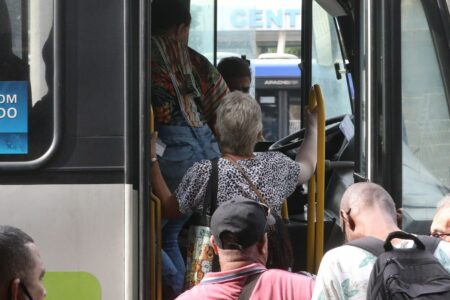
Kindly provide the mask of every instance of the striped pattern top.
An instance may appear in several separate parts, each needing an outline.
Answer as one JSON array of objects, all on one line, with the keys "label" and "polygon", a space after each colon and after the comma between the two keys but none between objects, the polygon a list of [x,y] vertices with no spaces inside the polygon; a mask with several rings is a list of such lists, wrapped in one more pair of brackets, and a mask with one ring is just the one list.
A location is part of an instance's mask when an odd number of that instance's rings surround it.
[{"label": "striped pattern top", "polygon": [[151,78],[152,82],[152,104],[155,114],[156,125],[175,125],[179,126],[188,125],[194,127],[201,127],[207,122],[213,122],[215,117],[215,112],[221,100],[228,91],[227,85],[219,73],[209,61],[203,56],[187,46],[173,39],[165,37],[152,37]]}]

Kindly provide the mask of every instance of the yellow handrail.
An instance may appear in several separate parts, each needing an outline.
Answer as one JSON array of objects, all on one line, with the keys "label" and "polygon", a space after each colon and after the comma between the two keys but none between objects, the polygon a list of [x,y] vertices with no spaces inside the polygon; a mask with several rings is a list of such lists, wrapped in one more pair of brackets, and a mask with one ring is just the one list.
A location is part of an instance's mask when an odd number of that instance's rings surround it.
[{"label": "yellow handrail", "polygon": [[155,232],[157,237],[156,240],[156,299],[162,299],[162,268],[161,253],[162,241],[161,218],[161,200],[152,193],[151,196],[152,200],[155,204],[155,218],[156,228]]},{"label": "yellow handrail", "polygon": [[[162,241],[161,218],[161,200],[152,193],[150,198],[151,200],[150,206],[151,210],[150,223],[151,221],[150,230],[150,243],[151,241],[150,254],[151,261],[154,264],[150,266],[150,278],[151,298],[159,300],[162,299],[162,268],[161,253]],[[150,114],[150,133],[154,133],[154,118],[153,109],[151,109]]]},{"label": "yellow handrail", "polygon": [[316,179],[314,174],[310,179],[308,183],[308,197],[307,220],[307,265],[306,270],[311,273],[313,273],[315,268],[314,269],[315,257],[315,209],[315,181]]},{"label": "yellow handrail", "polygon": [[325,110],[323,96],[319,85],[315,85],[313,87],[318,108],[318,128],[317,151],[317,167],[316,171],[317,185],[317,194],[316,201],[317,205],[316,214],[316,228],[315,233],[316,237],[315,256],[315,270],[317,273],[324,251],[324,211],[325,179]]},{"label": "yellow handrail", "polygon": [[307,271],[316,273],[323,255],[324,247],[324,202],[325,150],[325,114],[323,97],[319,85],[314,85],[311,89],[309,95],[309,109],[312,111],[317,109],[318,118],[317,155],[317,161],[316,174],[311,177],[308,183],[308,212],[307,216],[308,220],[307,243]]},{"label": "yellow handrail", "polygon": [[282,205],[281,212],[282,219],[288,221],[289,219],[288,207],[287,198],[283,203]]},{"label": "yellow handrail", "polygon": [[155,205],[153,201],[150,201],[150,254],[149,252],[150,258],[150,298],[152,299],[156,299],[156,293],[157,287],[156,289],[157,284],[156,275],[156,251],[155,246],[156,242],[155,225],[154,219],[155,215]]}]

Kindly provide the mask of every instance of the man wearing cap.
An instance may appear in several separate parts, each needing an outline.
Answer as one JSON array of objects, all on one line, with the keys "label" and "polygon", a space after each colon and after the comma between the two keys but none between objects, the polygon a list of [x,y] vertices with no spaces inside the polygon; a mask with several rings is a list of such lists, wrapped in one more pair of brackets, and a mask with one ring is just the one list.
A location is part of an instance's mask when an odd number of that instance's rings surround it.
[{"label": "man wearing cap", "polygon": [[267,259],[267,238],[266,229],[268,225],[272,225],[275,221],[267,207],[261,203],[241,197],[237,197],[219,206],[213,215],[211,221],[211,243],[215,252],[219,257],[221,272],[209,272],[198,285],[180,295],[177,299],[263,299],[311,299],[314,283],[311,278],[277,269],[268,270],[265,266]]}]

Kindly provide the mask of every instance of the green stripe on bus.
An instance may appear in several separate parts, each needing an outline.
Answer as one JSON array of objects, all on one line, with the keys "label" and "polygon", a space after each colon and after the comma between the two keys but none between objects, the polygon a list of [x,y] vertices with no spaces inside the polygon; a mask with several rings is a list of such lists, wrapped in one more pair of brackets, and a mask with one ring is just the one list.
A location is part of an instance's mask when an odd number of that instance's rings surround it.
[{"label": "green stripe on bus", "polygon": [[44,285],[47,291],[47,295],[46,300],[62,300],[60,299],[69,300],[101,300],[101,287],[99,282],[96,277],[89,273],[85,272],[49,272],[45,274]]}]

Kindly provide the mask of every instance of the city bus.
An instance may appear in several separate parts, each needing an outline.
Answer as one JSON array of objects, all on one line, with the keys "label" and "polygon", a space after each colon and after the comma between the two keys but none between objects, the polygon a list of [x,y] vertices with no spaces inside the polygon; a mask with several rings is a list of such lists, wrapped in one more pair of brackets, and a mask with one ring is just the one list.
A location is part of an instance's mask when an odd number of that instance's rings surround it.
[{"label": "city bus", "polygon": [[[151,0],[86,0],[70,1],[52,0],[30,1],[0,0],[0,223],[19,227],[31,235],[38,245],[47,270],[44,280],[49,299],[162,299],[159,249],[160,203],[151,196],[149,173],[151,164],[149,151],[151,98],[150,73]],[[415,233],[428,233],[436,204],[450,190],[450,21],[448,0],[280,0],[275,2],[266,0],[188,0],[193,18],[188,45],[217,63],[218,53],[225,52],[246,56],[256,68],[281,60],[265,53],[288,54],[282,59],[300,67],[295,89],[280,86],[262,87],[258,76],[253,79],[253,94],[262,107],[266,120],[266,142],[289,155],[291,150],[280,149],[285,143],[284,134],[294,143],[303,130],[303,115],[311,85],[320,84],[324,98],[326,119],[325,136],[325,158],[328,166],[325,176],[324,249],[329,249],[343,242],[339,224],[339,201],[346,187],[357,181],[371,181],[380,184],[393,196],[397,207],[403,210],[403,229]],[[289,230],[295,238],[295,270],[306,267],[306,231],[307,213],[304,209],[308,192],[306,187],[288,199]],[[289,135],[298,129],[300,134]]]}]

